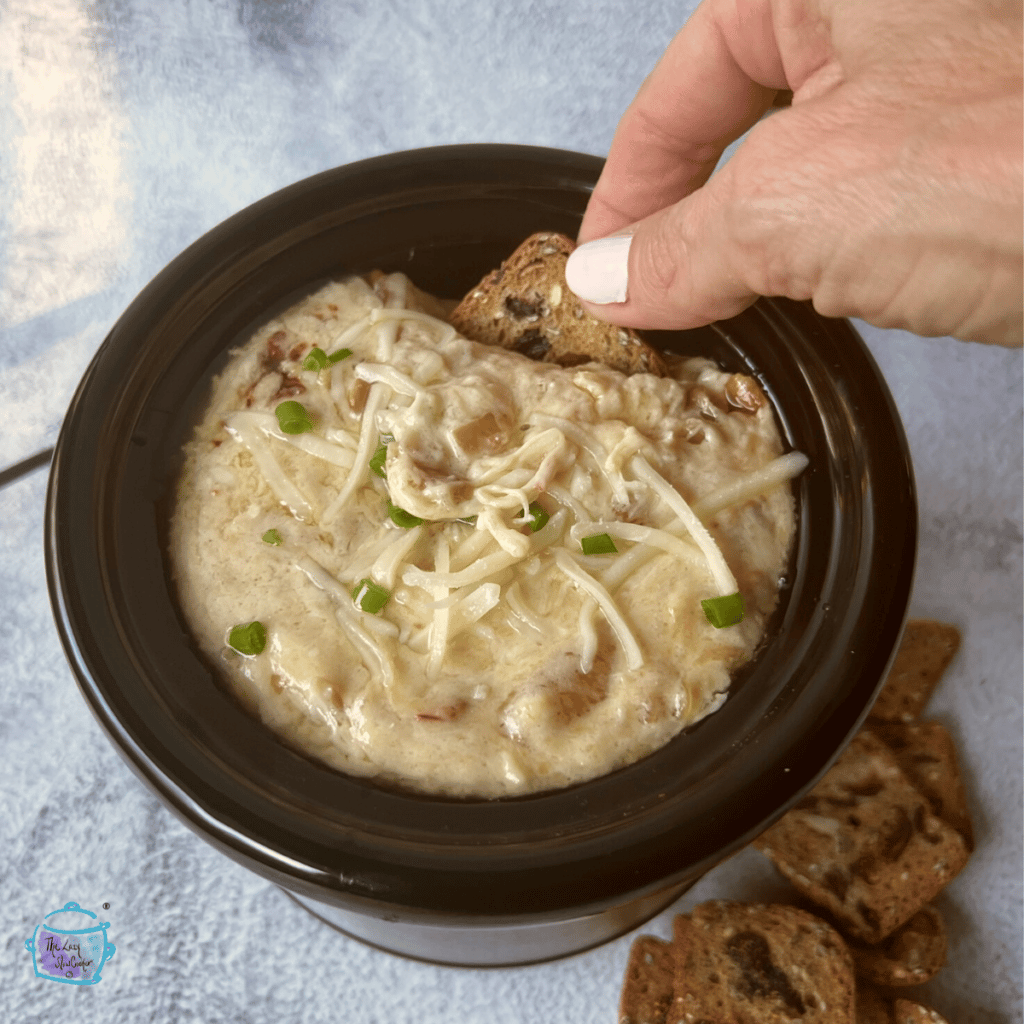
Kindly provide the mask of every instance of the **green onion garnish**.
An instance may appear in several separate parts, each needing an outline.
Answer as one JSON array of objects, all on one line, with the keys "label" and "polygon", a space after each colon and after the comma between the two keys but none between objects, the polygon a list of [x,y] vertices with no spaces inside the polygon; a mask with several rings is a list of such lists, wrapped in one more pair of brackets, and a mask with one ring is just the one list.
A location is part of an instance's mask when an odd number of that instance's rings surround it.
[{"label": "green onion garnish", "polygon": [[465,517],[454,520],[459,523],[466,525],[475,526],[477,519],[477,515],[473,515]]},{"label": "green onion garnish", "polygon": [[702,600],[701,605],[710,624],[716,628],[724,628],[738,624],[743,620],[745,609],[743,598],[739,592],[729,595]]},{"label": "green onion garnish", "polygon": [[267,544],[275,546],[278,546],[282,544],[282,539],[281,535],[277,529],[268,529],[262,536],[262,541]]},{"label": "green onion garnish", "polygon": [[312,420],[308,412],[302,404],[296,401],[287,401],[278,405],[275,411],[281,430],[288,434],[299,434],[313,430]]},{"label": "green onion garnish", "polygon": [[326,353],[319,346],[314,346],[308,353],[302,364],[302,369],[309,371],[320,371],[326,368],[329,363],[329,359]]},{"label": "green onion garnish", "polygon": [[550,515],[536,502],[531,502],[529,506],[529,513],[532,518],[528,524],[531,532],[535,533],[542,529],[550,519]]},{"label": "green onion garnish", "polygon": [[387,505],[389,518],[398,526],[407,529],[413,528],[422,524],[424,520],[404,510],[388,501]]},{"label": "green onion garnish", "polygon": [[582,538],[581,541],[582,550],[585,555],[595,555],[602,554],[617,553],[617,549],[611,537],[606,533]]},{"label": "green onion garnish", "polygon": [[382,478],[386,478],[385,464],[386,460],[387,448],[385,444],[381,443],[374,453],[369,462],[369,467],[373,473]]},{"label": "green onion garnish", "polygon": [[328,354],[318,346],[314,346],[307,355],[302,364],[302,369],[310,371],[320,371],[352,355],[352,350],[347,348],[340,349],[332,353]]},{"label": "green onion garnish", "polygon": [[264,625],[257,620],[245,625],[239,625],[231,629],[228,640],[230,646],[243,655],[252,656],[261,654],[265,648],[267,639],[267,633]]},{"label": "green onion garnish", "polygon": [[391,593],[368,578],[364,578],[357,583],[352,593],[353,599],[357,606],[366,613],[375,614],[381,611],[388,601]]}]

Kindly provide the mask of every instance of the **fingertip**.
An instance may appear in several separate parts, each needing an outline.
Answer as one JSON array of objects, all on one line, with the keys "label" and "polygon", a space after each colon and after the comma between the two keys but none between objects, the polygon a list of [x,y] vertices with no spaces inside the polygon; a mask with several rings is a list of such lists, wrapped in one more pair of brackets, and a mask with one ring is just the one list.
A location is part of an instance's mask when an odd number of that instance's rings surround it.
[{"label": "fingertip", "polygon": [[629,254],[633,234],[620,234],[596,239],[583,243],[570,254],[566,267],[566,281],[570,289],[583,301],[600,306],[625,302],[628,294]]},{"label": "fingertip", "polygon": [[580,245],[569,258],[566,268],[566,281],[591,315],[600,320],[641,329],[689,329],[737,314],[756,298],[732,271],[731,263],[723,251],[720,218],[708,217],[708,197],[701,191],[630,226],[628,233],[607,236]]}]

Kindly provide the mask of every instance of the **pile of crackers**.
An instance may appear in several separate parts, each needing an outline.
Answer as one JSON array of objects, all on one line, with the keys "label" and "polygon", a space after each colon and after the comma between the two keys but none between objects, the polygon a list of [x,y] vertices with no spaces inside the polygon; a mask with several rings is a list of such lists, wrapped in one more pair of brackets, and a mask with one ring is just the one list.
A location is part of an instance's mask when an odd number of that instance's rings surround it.
[{"label": "pile of crackers", "polygon": [[914,999],[912,987],[932,979],[946,961],[946,928],[931,900],[962,870],[973,847],[973,835],[953,740],[941,723],[920,720],[928,699],[961,643],[956,628],[929,620],[912,620],[868,721],[816,787],[754,842],[796,889],[795,906],[711,901],[674,920],[672,942],[642,934],[632,946],[620,1003],[619,1024],[897,1024],[944,1021],[939,1014]]}]

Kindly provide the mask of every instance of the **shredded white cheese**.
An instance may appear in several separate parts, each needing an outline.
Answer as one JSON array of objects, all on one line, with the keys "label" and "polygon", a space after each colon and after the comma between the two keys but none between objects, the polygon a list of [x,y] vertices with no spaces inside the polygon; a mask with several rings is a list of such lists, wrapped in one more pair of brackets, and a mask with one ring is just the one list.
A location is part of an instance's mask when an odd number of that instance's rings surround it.
[{"label": "shredded white cheese", "polygon": [[419,541],[423,532],[422,527],[414,527],[407,530],[402,530],[397,537],[377,558],[369,572],[374,581],[390,590],[394,587],[396,577],[400,566]]},{"label": "shredded white cheese", "polygon": [[[337,602],[336,617],[339,624],[354,644],[369,669],[378,673],[383,685],[387,688],[394,683],[394,668],[390,657],[382,646],[363,630],[365,623],[357,620],[351,595],[330,573],[308,556],[301,556],[294,563],[316,586],[330,594]],[[371,616],[363,616],[367,621]],[[395,627],[394,636],[398,632]]]},{"label": "shredded white cheese", "polygon": [[563,548],[555,552],[555,560],[560,570],[596,601],[616,636],[624,652],[628,668],[635,670],[641,667],[644,662],[643,654],[627,622],[608,592],[597,580],[583,570]]},{"label": "shredded white cheese", "polygon": [[518,581],[515,581],[506,588],[505,598],[513,614],[527,626],[542,638],[547,632],[542,621],[523,599]]},{"label": "shredded white cheese", "polygon": [[[427,673],[429,678],[434,678],[438,675],[448,642],[448,634],[451,611],[444,600],[448,595],[448,587],[436,581],[432,588],[434,600],[434,615],[429,631]],[[436,543],[433,562],[437,568],[437,575],[448,572],[449,564],[449,548],[447,540],[444,536],[438,536]]]},{"label": "shredded white cheese", "polygon": [[358,443],[356,449],[351,470],[337,495],[324,512],[323,519],[328,524],[334,519],[369,473],[369,460],[377,445],[376,414],[380,407],[387,401],[388,387],[380,382],[371,385],[369,394],[366,400]]},{"label": "shredded white cheese", "polygon": [[737,592],[736,579],[726,563],[716,543],[682,496],[662,477],[657,473],[643,457],[638,455],[633,457],[630,463],[631,468],[638,478],[649,485],[676,515],[686,528],[705,556],[710,572],[721,595],[729,595]]},{"label": "shredded white cheese", "polygon": [[579,542],[585,537],[603,534],[660,549],[680,559],[684,566],[692,567],[701,562],[699,550],[668,531],[651,527],[617,521],[602,521],[597,523],[575,524],[570,530],[570,535],[573,541]]},{"label": "shredded white cheese", "polygon": [[724,509],[759,496],[771,488],[787,482],[799,475],[807,466],[809,461],[803,453],[790,451],[757,470],[698,500],[691,507],[695,515],[705,521]]},{"label": "shredded white cheese", "polygon": [[402,582],[409,586],[419,587],[430,592],[439,587],[459,588],[485,580],[499,572],[512,566],[524,556],[516,556],[502,550],[480,558],[459,572],[439,571],[427,571],[412,566],[402,574]]},{"label": "shredded white cheese", "polygon": [[362,363],[356,366],[354,373],[357,378],[370,383],[380,382],[389,385],[393,392],[415,398],[425,394],[425,390],[421,387],[407,375],[389,366],[371,363]]},{"label": "shredded white cheese", "polygon": [[594,621],[594,616],[598,606],[596,601],[591,598],[582,602],[580,609],[579,624],[581,642],[580,661],[580,671],[585,675],[590,673],[593,668],[598,648],[598,639]]},{"label": "shredded white cheese", "polygon": [[226,430],[247,448],[256,462],[262,475],[280,502],[286,506],[295,518],[308,523],[315,518],[311,503],[284,472],[274,456],[260,426],[240,413],[226,421]]}]

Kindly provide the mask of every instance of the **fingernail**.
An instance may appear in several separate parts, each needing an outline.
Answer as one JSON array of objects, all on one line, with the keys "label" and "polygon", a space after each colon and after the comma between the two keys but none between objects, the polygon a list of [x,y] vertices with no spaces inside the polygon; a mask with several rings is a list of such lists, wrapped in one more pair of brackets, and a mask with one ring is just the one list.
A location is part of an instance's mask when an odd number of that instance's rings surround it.
[{"label": "fingernail", "polygon": [[588,242],[575,249],[569,257],[566,267],[566,280],[569,287],[579,298],[597,304],[620,303],[626,301],[628,281],[628,255],[633,235],[616,235]]}]

